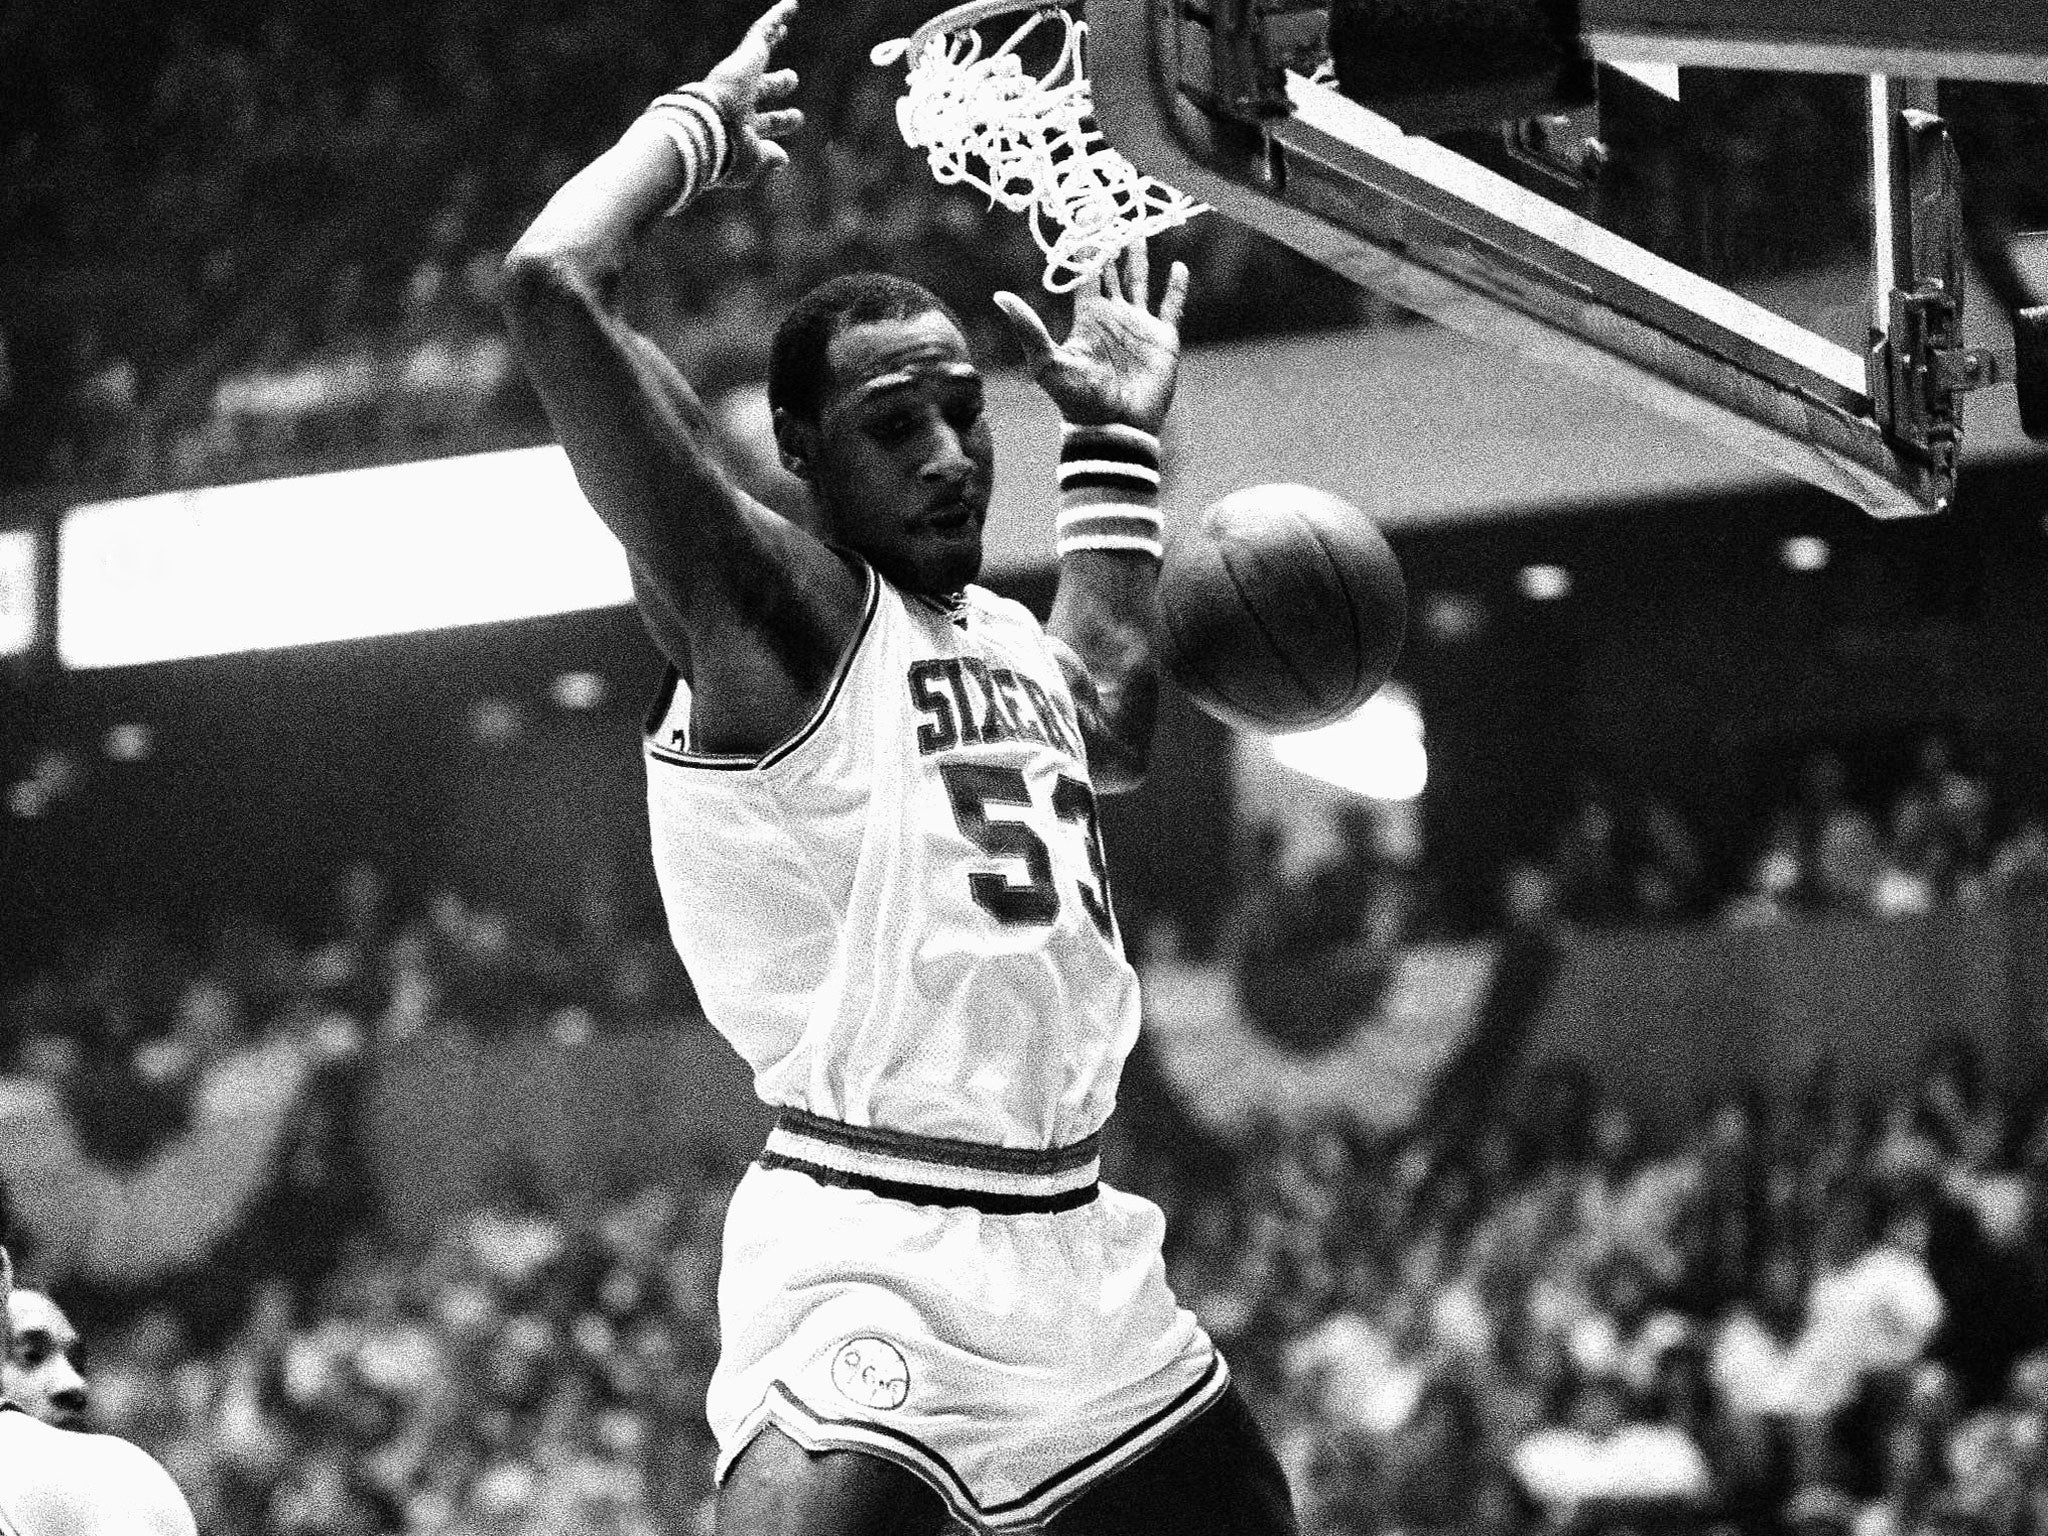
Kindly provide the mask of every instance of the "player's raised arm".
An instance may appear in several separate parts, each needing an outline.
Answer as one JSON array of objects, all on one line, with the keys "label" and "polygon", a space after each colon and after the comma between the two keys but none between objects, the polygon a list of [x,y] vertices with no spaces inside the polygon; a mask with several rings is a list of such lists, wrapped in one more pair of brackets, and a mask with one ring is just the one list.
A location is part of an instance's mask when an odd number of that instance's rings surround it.
[{"label": "player's raised arm", "polygon": [[625,546],[650,627],[677,665],[699,672],[712,656],[737,655],[741,688],[774,692],[791,670],[798,690],[813,669],[829,670],[859,617],[859,580],[821,544],[747,495],[723,463],[710,419],[694,392],[658,346],[629,327],[622,310],[622,278],[645,230],[715,186],[744,186],[788,160],[779,140],[801,126],[801,112],[783,105],[797,86],[794,70],[767,68],[797,8],[784,0],[759,17],[733,52],[702,81],[662,96],[607,150],[559,189],[507,257],[504,305],[514,342],[592,505]]},{"label": "player's raised arm", "polygon": [[1065,648],[1067,669],[1087,741],[1091,776],[1099,790],[1113,792],[1136,786],[1147,766],[1156,713],[1159,670],[1151,626],[1162,543],[1158,500],[1161,432],[1174,395],[1180,350],[1179,324],[1189,280],[1186,265],[1174,262],[1157,313],[1150,310],[1148,252],[1140,240],[1076,294],[1073,321],[1066,341],[1056,344],[1035,312],[1014,294],[998,293],[994,300],[1009,319],[1034,377],[1059,409],[1063,420],[1060,509],[1056,538],[1060,573],[1048,630]]}]

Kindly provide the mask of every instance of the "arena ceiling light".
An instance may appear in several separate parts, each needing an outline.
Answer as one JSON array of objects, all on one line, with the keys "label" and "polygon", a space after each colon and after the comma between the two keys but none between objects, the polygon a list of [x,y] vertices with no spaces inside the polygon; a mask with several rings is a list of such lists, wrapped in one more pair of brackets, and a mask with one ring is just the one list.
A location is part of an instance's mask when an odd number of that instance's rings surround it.
[{"label": "arena ceiling light", "polygon": [[148,760],[155,752],[155,731],[146,723],[126,722],[112,726],[103,734],[102,747],[106,756],[113,761],[132,764]]},{"label": "arena ceiling light", "polygon": [[1268,738],[1272,755],[1282,765],[1341,789],[1379,801],[1402,802],[1420,797],[1428,778],[1422,714],[1413,694],[1397,683],[1389,683],[1346,718],[1326,727]]},{"label": "arena ceiling light", "polygon": [[1782,540],[1779,551],[1781,563],[1789,570],[1801,573],[1812,573],[1825,569],[1831,557],[1830,547],[1824,539],[1811,535],[1797,535]]},{"label": "arena ceiling light", "polygon": [[0,530],[0,656],[12,656],[27,652],[35,642],[37,631],[37,543],[34,531],[29,529]]},{"label": "arena ceiling light", "polygon": [[1521,569],[1517,576],[1517,586],[1524,596],[1534,601],[1558,601],[1569,595],[1572,589],[1572,574],[1564,567],[1553,564],[1532,564]]},{"label": "arena ceiling light", "polygon": [[596,709],[604,703],[609,691],[606,679],[599,673],[587,670],[570,670],[559,673],[554,679],[551,690],[554,702],[564,710],[585,711]]},{"label": "arena ceiling light", "polygon": [[589,509],[559,448],[546,447],[151,496],[78,507],[62,521],[58,558],[58,653],[70,668],[101,668],[495,622],[626,604],[632,596],[624,552]]}]

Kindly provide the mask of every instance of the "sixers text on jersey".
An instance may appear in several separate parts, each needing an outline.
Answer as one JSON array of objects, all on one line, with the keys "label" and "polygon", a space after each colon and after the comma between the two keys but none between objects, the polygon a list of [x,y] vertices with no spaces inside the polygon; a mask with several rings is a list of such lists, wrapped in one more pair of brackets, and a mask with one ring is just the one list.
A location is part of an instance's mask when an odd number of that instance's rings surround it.
[{"label": "sixers text on jersey", "polygon": [[[1052,746],[1078,758],[1086,757],[1077,724],[1065,702],[1056,700],[1039,681],[971,655],[924,658],[909,666],[907,680],[913,707],[923,718],[916,733],[920,752],[927,756],[956,746],[1024,739]],[[979,697],[982,706],[977,710],[971,696]]]}]

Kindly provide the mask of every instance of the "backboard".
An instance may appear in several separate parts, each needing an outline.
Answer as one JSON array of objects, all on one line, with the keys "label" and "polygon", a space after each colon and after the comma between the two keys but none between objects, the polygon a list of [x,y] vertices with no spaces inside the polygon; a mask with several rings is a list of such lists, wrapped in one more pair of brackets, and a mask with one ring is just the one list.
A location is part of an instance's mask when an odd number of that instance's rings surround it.
[{"label": "backboard", "polygon": [[[2048,83],[2048,11],[2007,0],[1943,10],[1937,27],[1909,0],[1819,0],[1793,8],[1768,0],[1499,0],[1456,6],[1397,0],[1087,0],[1094,111],[1105,138],[1143,170],[1440,324],[1632,399],[1886,518],[1942,510],[1954,499],[1966,393],[2014,378],[2015,359],[1963,341],[1969,242],[1962,216],[1963,168],[1933,75],[1993,82]],[[1847,272],[1854,291],[1827,316],[1797,298],[1800,277]],[[2032,358],[2048,311],[2015,316],[2022,365]],[[2020,379],[2029,430],[2041,425],[2039,376]]]}]

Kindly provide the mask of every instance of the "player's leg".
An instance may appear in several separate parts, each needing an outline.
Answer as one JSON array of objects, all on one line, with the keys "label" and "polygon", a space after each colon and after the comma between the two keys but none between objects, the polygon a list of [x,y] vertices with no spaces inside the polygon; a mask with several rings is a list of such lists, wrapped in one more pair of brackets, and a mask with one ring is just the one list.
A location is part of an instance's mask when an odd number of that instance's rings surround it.
[{"label": "player's leg", "polygon": [[1051,1522],[1053,1536],[1280,1536],[1294,1536],[1298,1529],[1285,1476],[1264,1435],[1232,1385],[1214,1405],[1128,1467],[1093,1488]]},{"label": "player's leg", "polygon": [[716,1510],[716,1536],[935,1536],[947,1526],[946,1507],[936,1491],[908,1470],[881,1458],[853,1451],[810,1452],[771,1425],[761,1430],[733,1463],[719,1489]]}]

